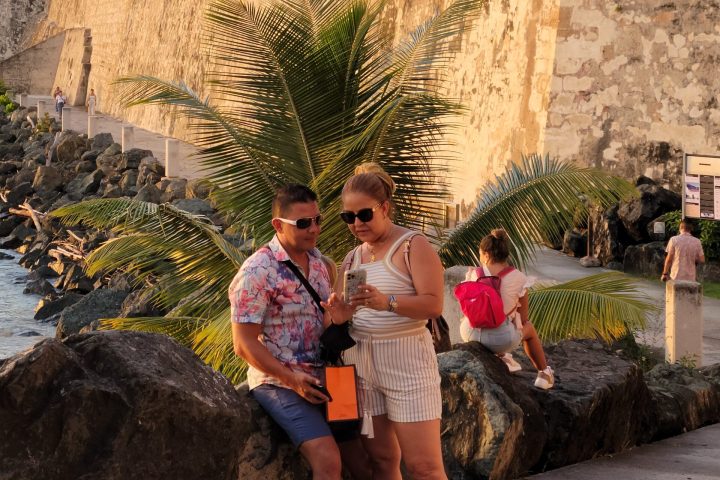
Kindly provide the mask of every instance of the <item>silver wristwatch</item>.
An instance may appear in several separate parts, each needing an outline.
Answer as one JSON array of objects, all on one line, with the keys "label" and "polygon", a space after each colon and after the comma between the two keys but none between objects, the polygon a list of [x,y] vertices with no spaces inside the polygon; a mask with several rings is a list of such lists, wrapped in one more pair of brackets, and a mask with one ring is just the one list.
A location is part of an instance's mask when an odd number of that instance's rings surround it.
[{"label": "silver wristwatch", "polygon": [[395,312],[398,306],[398,304],[395,296],[394,295],[390,295],[388,301],[389,299],[388,311],[391,312]]}]

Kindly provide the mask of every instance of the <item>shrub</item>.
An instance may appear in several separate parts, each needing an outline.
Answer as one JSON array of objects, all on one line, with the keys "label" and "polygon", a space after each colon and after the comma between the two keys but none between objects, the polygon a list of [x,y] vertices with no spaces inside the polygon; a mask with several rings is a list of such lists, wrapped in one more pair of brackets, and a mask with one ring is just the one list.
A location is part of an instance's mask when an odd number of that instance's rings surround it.
[{"label": "shrub", "polygon": [[9,103],[5,106],[5,113],[9,115],[11,113],[18,108],[18,105],[13,102]]},{"label": "shrub", "polygon": [[42,118],[38,120],[36,127],[36,131],[45,133],[50,132],[51,125],[52,123],[51,119],[48,113],[46,112]]},{"label": "shrub", "polygon": [[4,107],[9,104],[13,102],[11,100],[4,92],[1,96],[0,94],[0,106]]}]

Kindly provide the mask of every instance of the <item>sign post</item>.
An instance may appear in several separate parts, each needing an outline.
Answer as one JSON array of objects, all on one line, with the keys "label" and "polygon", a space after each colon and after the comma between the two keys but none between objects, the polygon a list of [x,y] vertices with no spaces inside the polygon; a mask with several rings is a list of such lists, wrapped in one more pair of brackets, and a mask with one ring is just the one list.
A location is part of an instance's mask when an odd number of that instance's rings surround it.
[{"label": "sign post", "polygon": [[685,154],[683,165],[683,179],[682,212],[683,218],[690,218],[714,220],[720,220],[720,156]]}]

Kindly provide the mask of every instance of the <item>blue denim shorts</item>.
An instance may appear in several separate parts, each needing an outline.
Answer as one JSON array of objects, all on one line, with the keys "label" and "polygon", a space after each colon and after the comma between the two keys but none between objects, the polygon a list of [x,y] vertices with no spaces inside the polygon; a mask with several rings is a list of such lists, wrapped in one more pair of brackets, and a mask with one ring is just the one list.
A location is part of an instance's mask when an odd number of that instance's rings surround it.
[{"label": "blue denim shorts", "polygon": [[337,425],[331,425],[327,423],[324,413],[325,405],[315,405],[309,402],[292,390],[274,385],[264,384],[256,387],[252,390],[251,394],[280,427],[287,433],[292,443],[297,447],[307,441],[326,436],[333,436],[337,442],[342,442],[359,437],[359,425],[345,422]]}]

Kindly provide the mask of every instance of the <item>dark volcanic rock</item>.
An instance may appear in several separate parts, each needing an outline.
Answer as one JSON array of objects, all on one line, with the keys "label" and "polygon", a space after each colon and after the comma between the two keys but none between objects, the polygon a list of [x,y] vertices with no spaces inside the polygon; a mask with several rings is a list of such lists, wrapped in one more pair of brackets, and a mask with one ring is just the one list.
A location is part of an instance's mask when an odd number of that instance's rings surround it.
[{"label": "dark volcanic rock", "polygon": [[106,318],[114,318],[118,316],[122,304],[128,293],[109,289],[101,289],[93,291],[86,295],[78,302],[63,310],[56,332],[56,338],[64,338],[74,333],[78,333],[81,329],[95,320]]},{"label": "dark volcanic rock", "polygon": [[148,184],[141,187],[136,195],[135,194],[134,200],[157,204],[160,203],[162,194],[157,188],[154,184]]},{"label": "dark volcanic rock", "polygon": [[720,422],[720,364],[699,370],[687,368],[679,364],[667,364],[663,363],[656,366],[646,374],[646,381],[652,394],[658,416],[656,423],[657,432],[654,439],[657,440],[689,431],[710,424]]},{"label": "dark volcanic rock", "polygon": [[177,208],[196,215],[200,215],[209,216],[213,214],[214,210],[211,205],[207,201],[198,199],[179,199],[172,202],[172,205]]},{"label": "dark volcanic rock", "polygon": [[57,161],[61,163],[70,163],[80,159],[83,153],[88,150],[87,140],[84,138],[74,133],[63,133],[62,137],[57,146]]},{"label": "dark volcanic rock", "polygon": [[62,186],[64,182],[62,176],[54,166],[39,166],[36,171],[35,177],[32,186],[35,191],[39,193],[57,190]]},{"label": "dark volcanic rock", "polygon": [[578,258],[587,255],[587,236],[584,234],[576,230],[571,231],[566,231],[562,243],[562,251],[567,254]]},{"label": "dark volcanic rock", "polygon": [[22,204],[25,200],[27,196],[31,195],[34,191],[32,186],[30,182],[23,182],[14,187],[7,195],[7,202],[12,206],[17,206]]},{"label": "dark volcanic rock", "polygon": [[152,157],[153,155],[152,151],[143,149],[133,148],[123,153],[119,162],[118,163],[118,170],[122,172],[129,169],[138,169],[143,159],[148,157]]},{"label": "dark volcanic rock", "polygon": [[51,297],[43,297],[38,303],[35,309],[34,319],[39,320],[44,320],[52,316],[61,313],[66,308],[76,303],[82,299],[84,296],[70,291],[58,299],[54,299]]},{"label": "dark volcanic rock", "polygon": [[204,364],[191,352],[165,336],[134,332],[108,331],[78,335],[62,343],[54,339],[44,340],[25,353],[0,361],[0,449],[3,467],[0,477],[10,479],[99,479],[108,480],[199,479],[238,480],[237,456],[250,432],[251,414],[227,379]]},{"label": "dark volcanic rock", "polygon": [[548,392],[536,389],[531,386],[536,373],[523,355],[515,355],[525,368],[519,375],[509,375],[500,362],[476,343],[469,343],[438,357],[443,385],[443,453],[451,478],[514,478],[526,472],[555,468],[605,454],[616,452],[651,438],[650,420],[653,413],[649,408],[650,395],[637,366],[609,354],[598,343],[569,341],[546,349],[549,360],[556,370],[556,387]]},{"label": "dark volcanic rock", "polygon": [[623,266],[624,272],[634,274],[652,277],[660,277],[663,268],[665,257],[665,244],[662,242],[653,242],[645,244],[628,246],[625,251]]},{"label": "dark volcanic rock", "polygon": [[32,294],[43,295],[55,294],[55,290],[51,284],[43,279],[38,280],[33,280],[27,283],[27,284],[23,291],[24,294]]},{"label": "dark volcanic rock", "polygon": [[98,133],[92,138],[91,149],[93,150],[102,151],[113,145],[114,141],[112,135],[109,133]]},{"label": "dark volcanic rock", "polygon": [[647,231],[647,227],[650,222],[665,213],[681,209],[681,198],[679,194],[666,189],[654,184],[641,184],[638,188],[640,196],[629,201],[621,203],[618,212],[618,216],[632,239],[636,242],[646,242],[650,240]]}]

